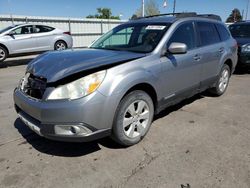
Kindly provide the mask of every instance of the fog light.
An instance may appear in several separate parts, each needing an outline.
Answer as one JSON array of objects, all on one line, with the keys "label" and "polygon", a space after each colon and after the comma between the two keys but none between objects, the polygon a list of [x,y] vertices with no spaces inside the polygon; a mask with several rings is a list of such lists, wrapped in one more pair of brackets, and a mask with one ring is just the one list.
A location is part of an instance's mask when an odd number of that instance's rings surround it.
[{"label": "fog light", "polygon": [[60,135],[69,136],[80,135],[84,135],[82,136],[92,133],[92,131],[83,125],[79,124],[81,125],[55,125],[54,130],[55,130],[55,134]]}]

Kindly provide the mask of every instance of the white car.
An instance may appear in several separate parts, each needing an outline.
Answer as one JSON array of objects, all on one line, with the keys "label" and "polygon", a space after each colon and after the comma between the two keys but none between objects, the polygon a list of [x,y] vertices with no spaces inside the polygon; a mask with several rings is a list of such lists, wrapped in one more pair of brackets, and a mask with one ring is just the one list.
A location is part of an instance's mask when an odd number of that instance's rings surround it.
[{"label": "white car", "polygon": [[8,56],[16,54],[22,54],[29,53],[46,51],[53,50],[63,50],[68,48],[72,48],[73,44],[73,40],[70,32],[65,32],[62,30],[48,26],[35,24],[23,24],[19,25],[13,25],[6,28],[0,31],[0,62],[3,62]]}]

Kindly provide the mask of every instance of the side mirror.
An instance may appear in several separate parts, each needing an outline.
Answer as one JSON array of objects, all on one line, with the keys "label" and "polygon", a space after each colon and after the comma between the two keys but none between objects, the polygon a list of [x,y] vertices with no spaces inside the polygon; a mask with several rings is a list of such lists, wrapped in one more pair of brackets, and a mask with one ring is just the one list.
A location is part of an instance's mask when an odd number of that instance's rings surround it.
[{"label": "side mirror", "polygon": [[13,37],[14,33],[12,32],[10,32],[5,35],[7,35]]},{"label": "side mirror", "polygon": [[187,53],[187,45],[183,43],[180,43],[175,42],[171,43],[171,44],[168,49],[168,53],[169,52],[172,54],[183,54]]}]

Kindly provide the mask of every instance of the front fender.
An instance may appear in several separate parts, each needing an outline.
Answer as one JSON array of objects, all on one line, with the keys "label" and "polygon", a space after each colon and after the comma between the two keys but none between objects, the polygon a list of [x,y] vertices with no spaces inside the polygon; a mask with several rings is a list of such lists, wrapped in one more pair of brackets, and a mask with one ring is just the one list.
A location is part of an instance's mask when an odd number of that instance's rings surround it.
[{"label": "front fender", "polygon": [[136,85],[141,84],[147,84],[151,85],[156,91],[155,85],[156,86],[158,82],[157,81],[158,79],[156,75],[155,75],[151,72],[145,69],[138,69],[131,72],[118,74],[114,75],[112,72],[108,72],[104,82],[98,90],[100,92],[104,95],[107,96],[115,96],[120,95],[120,97],[123,97],[129,89],[130,89]]}]

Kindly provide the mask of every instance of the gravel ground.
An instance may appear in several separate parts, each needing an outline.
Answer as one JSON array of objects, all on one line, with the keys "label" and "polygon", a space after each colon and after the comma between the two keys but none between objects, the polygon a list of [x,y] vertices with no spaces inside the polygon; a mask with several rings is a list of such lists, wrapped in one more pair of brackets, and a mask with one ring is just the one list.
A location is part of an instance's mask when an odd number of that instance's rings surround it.
[{"label": "gravel ground", "polygon": [[233,75],[227,92],[222,97],[216,98],[198,95],[166,110],[156,117],[148,134],[142,142],[132,147],[122,148],[117,145],[107,138],[89,143],[64,143],[47,140],[33,133],[18,119],[13,107],[12,92],[25,70],[26,64],[33,57],[15,58],[7,61],[7,66],[0,70],[0,177],[0,187],[16,187],[21,188],[46,187],[72,187],[76,188],[91,187],[134,187],[193,188],[250,188],[250,73]]}]

